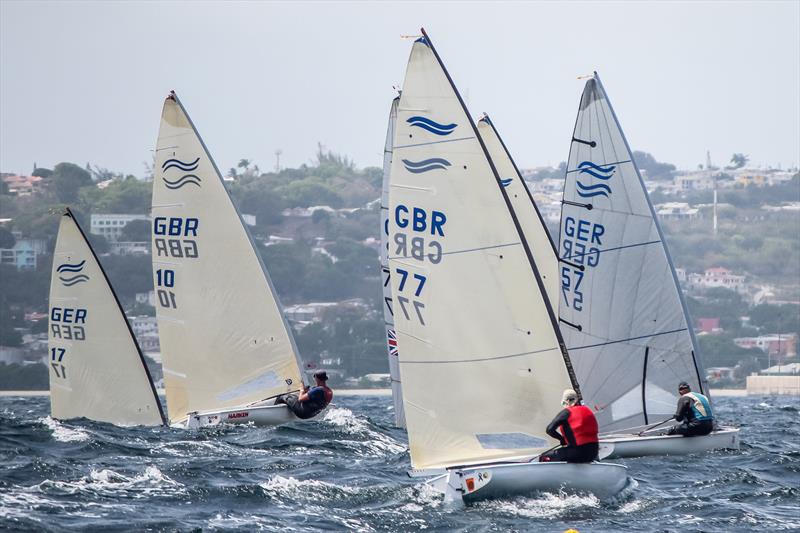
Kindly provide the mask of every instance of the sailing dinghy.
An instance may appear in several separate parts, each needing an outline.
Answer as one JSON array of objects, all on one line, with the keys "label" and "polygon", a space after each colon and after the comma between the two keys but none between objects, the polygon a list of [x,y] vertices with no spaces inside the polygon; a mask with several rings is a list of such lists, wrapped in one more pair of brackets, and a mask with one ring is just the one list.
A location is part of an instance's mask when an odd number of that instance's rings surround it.
[{"label": "sailing dinghy", "polygon": [[536,457],[555,443],[545,433],[546,425],[559,410],[562,389],[577,387],[541,277],[502,184],[462,100],[425,31],[413,46],[398,107],[390,177],[389,216],[389,265],[408,434],[413,476],[441,474],[433,483],[449,498],[472,500],[502,495],[564,489],[607,497],[619,492],[628,483],[625,466],[604,463],[578,464],[536,462]]},{"label": "sailing dinghy", "polygon": [[125,426],[159,426],[166,422],[146,363],[117,297],[97,257],[72,212],[67,208],[61,217],[53,259],[49,304],[48,353],[51,412],[52,418],[61,420],[83,418]]},{"label": "sailing dinghy", "polygon": [[639,434],[647,425],[670,419],[676,410],[678,382],[689,382],[693,391],[709,394],[704,371],[680,286],[658,220],[624,134],[596,72],[585,84],[572,139],[563,196],[560,235],[561,293],[559,319],[585,403],[594,408],[601,430],[600,458],[692,453],[717,448],[739,448],[739,429],[721,428],[704,437],[691,437]]},{"label": "sailing dinghy", "polygon": [[153,230],[153,270],[169,420],[171,424],[193,427],[230,423],[252,423],[256,425],[276,425],[297,419],[285,405],[275,405],[275,398],[282,394],[298,391],[303,384],[298,352],[266,270],[245,226],[226,189],[219,171],[177,96],[171,92],[164,104],[156,152],[152,202]]},{"label": "sailing dinghy", "polygon": [[389,207],[389,188],[397,110],[399,96],[393,100],[390,110],[384,154],[381,202],[381,237],[379,258],[382,272],[384,305],[383,310],[393,403],[395,422],[395,426],[399,428],[405,428],[405,416],[403,407],[402,390],[398,352],[397,339],[395,334],[390,277],[390,270],[388,265]]}]

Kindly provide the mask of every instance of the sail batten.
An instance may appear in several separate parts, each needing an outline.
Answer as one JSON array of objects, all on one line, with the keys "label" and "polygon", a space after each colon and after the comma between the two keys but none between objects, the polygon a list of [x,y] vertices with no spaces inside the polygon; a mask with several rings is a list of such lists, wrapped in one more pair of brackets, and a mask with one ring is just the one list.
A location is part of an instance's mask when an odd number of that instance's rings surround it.
[{"label": "sail batten", "polygon": [[[543,429],[557,410],[561,391],[572,383],[554,324],[556,316],[549,307],[533,260],[497,173],[477,130],[437,53],[426,36],[413,44],[398,108],[389,199],[389,266],[412,467],[422,469],[479,463],[535,454],[552,444]],[[453,136],[459,142],[443,142]]]},{"label": "sail batten", "polygon": [[166,368],[165,379],[169,415],[172,422],[182,421],[191,412],[230,408],[248,405],[300,388],[302,379],[299,355],[270,278],[239,212],[228,193],[219,170],[180,101],[173,94],[165,100],[157,145],[153,197],[153,272],[163,359]]},{"label": "sail batten", "polygon": [[558,256],[573,263],[560,265],[561,287],[559,317],[563,323],[578,327],[564,327],[563,331],[587,404],[596,408],[601,432],[618,431],[642,426],[656,414],[668,414],[675,407],[677,382],[688,381],[695,390],[705,390],[695,356],[696,346],[678,281],[658,221],[632,154],[597,74],[585,85],[573,134],[565,181]]},{"label": "sail batten", "polygon": [[98,259],[72,212],[68,208],[61,218],[54,254],[50,293],[48,340],[51,413],[57,419],[85,418],[122,425],[162,425],[165,419],[148,367],[120,304]]}]

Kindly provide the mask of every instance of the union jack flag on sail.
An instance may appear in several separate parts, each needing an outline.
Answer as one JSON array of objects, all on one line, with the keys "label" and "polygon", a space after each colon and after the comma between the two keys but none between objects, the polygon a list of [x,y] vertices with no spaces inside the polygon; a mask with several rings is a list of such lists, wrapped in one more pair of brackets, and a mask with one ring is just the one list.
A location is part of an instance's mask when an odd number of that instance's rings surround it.
[{"label": "union jack flag on sail", "polygon": [[387,329],[387,340],[388,344],[389,352],[391,356],[398,356],[398,347],[396,334],[394,329]]}]

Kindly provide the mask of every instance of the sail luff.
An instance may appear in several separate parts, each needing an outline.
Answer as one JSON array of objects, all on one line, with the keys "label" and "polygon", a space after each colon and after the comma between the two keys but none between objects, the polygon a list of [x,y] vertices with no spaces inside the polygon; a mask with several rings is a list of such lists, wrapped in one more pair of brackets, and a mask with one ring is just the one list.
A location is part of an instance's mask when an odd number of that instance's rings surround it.
[{"label": "sail luff", "polygon": [[[431,49],[453,90],[479,143],[494,176],[496,184],[500,191],[509,214],[514,224],[540,292],[546,296],[547,291],[522,228],[506,191],[502,184],[502,180],[481,136],[476,125],[467,109],[466,105],[443,62],[424,29],[420,28],[423,35],[428,40]],[[564,341],[562,337],[558,321],[557,308],[551,305],[549,298],[545,297],[544,302],[551,325],[558,341],[559,346],[572,386],[580,399],[581,397],[580,386],[576,376]]]},{"label": "sail luff", "polygon": [[397,339],[394,324],[390,278],[390,271],[388,263],[389,199],[389,193],[393,147],[397,115],[399,96],[393,99],[390,110],[384,152],[384,161],[381,199],[380,203],[381,215],[380,219],[381,225],[380,232],[381,238],[379,260],[382,272],[383,290],[383,309],[385,337],[390,373],[391,386],[394,410],[395,427],[405,428],[405,414],[403,405],[402,384],[398,354]]},{"label": "sail luff", "polygon": [[559,296],[558,257],[554,243],[535,202],[530,192],[502,138],[488,115],[484,114],[477,124],[478,130],[492,160],[502,179],[501,182],[511,203],[533,256],[536,267],[546,288],[551,307],[556,310],[558,306]]},{"label": "sail luff", "polygon": [[[692,344],[692,355],[698,382],[701,388],[701,393],[709,395],[708,385],[705,373],[705,369],[692,323],[688,309],[674,265],[664,233],[653,205],[640,172],[638,165],[634,164],[635,170],[642,188],[645,192],[645,198],[650,209],[657,232],[662,244],[677,293],[682,308]],[[613,106],[605,90],[598,73],[594,71],[593,75],[608,104],[610,112],[617,127],[622,133],[622,129]],[[622,139],[629,154],[634,154],[623,131]]]},{"label": "sail luff", "polygon": [[[111,423],[128,424],[165,425],[166,418],[145,359],[119,300],[100,261],[73,212],[67,207],[62,217],[56,245],[50,291],[48,341],[51,357],[50,379],[51,393],[51,408],[54,418],[68,418],[83,417]],[[87,252],[92,263],[58,265],[57,258],[65,254],[69,260],[72,254],[83,255],[80,250],[64,251],[63,246],[72,247],[76,244],[63,244],[70,231],[74,228],[78,247]],[[102,286],[93,285],[90,274],[96,269],[102,278]],[[93,349],[103,351],[99,360],[86,362]],[[54,381],[54,379],[71,383],[75,374],[79,381],[74,388]],[[157,420],[153,420],[148,410],[152,404],[157,412]],[[124,323],[123,338],[114,333],[120,329],[120,322]],[[134,356],[136,362],[130,367],[129,353]],[[54,304],[66,301],[63,308]],[[66,318],[71,313],[73,320]],[[137,367],[142,373],[137,376]]]}]

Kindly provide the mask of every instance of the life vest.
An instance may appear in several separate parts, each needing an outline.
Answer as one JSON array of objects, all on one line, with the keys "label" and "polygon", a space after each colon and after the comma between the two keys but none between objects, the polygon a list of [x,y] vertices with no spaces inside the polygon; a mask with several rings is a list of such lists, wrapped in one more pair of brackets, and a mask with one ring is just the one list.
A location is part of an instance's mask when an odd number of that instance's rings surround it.
[{"label": "life vest", "polygon": [[571,429],[575,439],[575,444],[578,446],[585,444],[598,442],[598,423],[591,409],[582,405],[570,406],[566,408],[569,412],[567,423]]},{"label": "life vest", "polygon": [[691,407],[695,420],[702,421],[713,420],[713,413],[708,399],[705,395],[698,393],[690,392],[684,395],[688,397],[692,400]]}]

